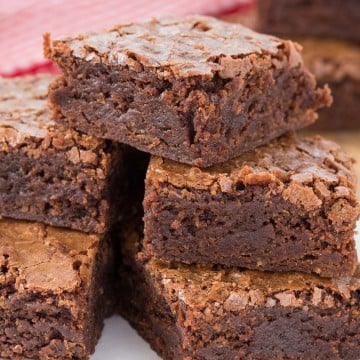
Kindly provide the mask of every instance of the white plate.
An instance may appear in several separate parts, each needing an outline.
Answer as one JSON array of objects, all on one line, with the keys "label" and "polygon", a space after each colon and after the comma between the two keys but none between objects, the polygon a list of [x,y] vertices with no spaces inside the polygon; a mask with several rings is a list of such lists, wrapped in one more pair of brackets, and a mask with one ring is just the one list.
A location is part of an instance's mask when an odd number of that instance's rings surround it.
[{"label": "white plate", "polygon": [[[91,356],[91,360],[145,360],[159,360],[160,358],[152,351],[147,343],[140,338],[137,334],[128,324],[125,320],[118,316],[114,316],[106,321],[104,330],[101,338],[97,346],[95,354]],[[360,223],[359,221],[357,227],[359,234],[356,235],[356,240],[359,258],[360,260]]]},{"label": "white plate", "polygon": [[105,327],[101,338],[96,348],[95,353],[91,356],[91,360],[158,360],[160,359],[145,341],[137,334],[135,330],[131,328],[127,321],[119,316],[113,316],[105,321]]}]

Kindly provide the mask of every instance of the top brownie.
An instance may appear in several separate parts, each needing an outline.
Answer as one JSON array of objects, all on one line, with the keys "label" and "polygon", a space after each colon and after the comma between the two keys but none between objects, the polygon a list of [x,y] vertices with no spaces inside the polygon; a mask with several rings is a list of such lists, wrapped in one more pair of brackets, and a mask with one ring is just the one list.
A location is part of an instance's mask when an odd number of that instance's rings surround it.
[{"label": "top brownie", "polygon": [[303,128],[317,119],[316,109],[331,104],[331,98],[328,88],[317,89],[314,78],[303,66],[299,46],[295,43],[256,33],[240,25],[227,23],[208,17],[193,16],[185,18],[167,18],[155,19],[143,23],[119,25],[107,31],[50,41],[49,35],[45,37],[45,55],[59,65],[64,73],[63,77],[54,83],[50,91],[50,98],[56,121],[93,135],[129,144],[141,150],[182,162],[204,167],[227,160],[267,142],[291,129]]},{"label": "top brownie", "polygon": [[346,39],[358,42],[360,41],[360,1],[356,0],[261,0],[257,0],[259,17],[258,22],[259,31],[285,36],[317,36],[322,37]]}]

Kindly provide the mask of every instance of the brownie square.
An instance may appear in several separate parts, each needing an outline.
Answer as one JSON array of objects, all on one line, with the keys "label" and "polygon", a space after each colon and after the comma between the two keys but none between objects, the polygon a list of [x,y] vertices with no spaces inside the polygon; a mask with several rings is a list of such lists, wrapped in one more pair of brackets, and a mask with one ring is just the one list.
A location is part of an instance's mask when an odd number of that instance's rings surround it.
[{"label": "brownie square", "polygon": [[55,118],[57,122],[98,137],[125,143],[146,152],[201,167],[205,167],[225,161],[265,143],[289,130],[302,128],[314,122],[317,117],[316,110],[331,103],[331,96],[328,88],[317,88],[314,78],[303,66],[299,46],[295,43],[256,33],[238,24],[231,24],[208,17],[193,16],[185,18],[162,18],[140,23],[119,25],[107,31],[59,39],[51,42],[48,34],[45,38],[45,55],[59,65],[65,75],[52,85],[49,96]]},{"label": "brownie square", "polygon": [[[16,79],[0,79],[0,169],[0,215],[8,217],[42,222],[55,226],[69,227],[91,233],[102,233],[117,219],[126,185],[123,167],[123,147],[56,124],[51,120],[46,104],[47,89],[54,76],[31,76]],[[116,202],[118,207],[111,206],[111,202]]]},{"label": "brownie square", "polygon": [[263,0],[257,0],[257,4],[259,20],[259,30],[268,33],[284,36],[310,36],[336,38],[352,40],[358,42],[360,41],[360,2],[357,0]]},{"label": "brownie square", "polygon": [[20,359],[24,358],[39,359],[87,359],[94,349],[102,329],[104,317],[113,310],[113,301],[110,289],[113,272],[113,254],[109,235],[90,235],[72,230],[52,227],[39,223],[16,220],[2,219],[0,223],[0,358]]},{"label": "brownie square", "polygon": [[353,160],[339,149],[339,145],[318,137],[302,139],[293,134],[289,134],[230,161],[207,169],[201,169],[153,156],[147,172],[144,203],[145,247],[150,254],[162,260],[201,264],[217,264],[261,270],[314,272],[326,277],[334,277],[353,274],[357,260],[354,239],[354,231],[359,212],[359,206],[355,193],[355,176],[352,170]]},{"label": "brownie square", "polygon": [[303,47],[303,53],[304,63],[315,76],[320,85],[328,84],[331,89],[334,100],[331,108],[324,108],[319,111],[319,119],[312,125],[310,129],[332,130],[339,129],[360,129],[360,46],[356,44],[344,41],[330,39],[300,38],[298,40]]},{"label": "brownie square", "polygon": [[360,358],[360,269],[351,277],[346,277],[334,280],[297,272],[283,273],[272,273],[232,268],[228,269],[164,263],[141,252],[141,236],[134,230],[128,229],[123,244],[123,264],[119,271],[120,282],[122,286],[119,310],[162,358],[171,360],[190,359],[251,359],[255,360],[272,359],[323,359],[354,360]]}]

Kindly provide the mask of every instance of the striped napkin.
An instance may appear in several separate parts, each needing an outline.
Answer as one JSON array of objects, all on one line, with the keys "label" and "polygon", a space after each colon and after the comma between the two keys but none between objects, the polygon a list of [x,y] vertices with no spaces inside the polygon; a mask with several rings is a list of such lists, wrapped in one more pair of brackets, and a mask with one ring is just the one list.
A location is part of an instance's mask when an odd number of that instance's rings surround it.
[{"label": "striped napkin", "polygon": [[57,72],[55,66],[49,62],[43,59],[42,48],[42,33],[51,32],[53,37],[108,28],[118,23],[145,19],[154,16],[169,15],[203,14],[217,16],[240,11],[251,6],[252,0],[46,0],[14,0],[10,1],[0,0],[0,76],[13,76],[41,72]]}]

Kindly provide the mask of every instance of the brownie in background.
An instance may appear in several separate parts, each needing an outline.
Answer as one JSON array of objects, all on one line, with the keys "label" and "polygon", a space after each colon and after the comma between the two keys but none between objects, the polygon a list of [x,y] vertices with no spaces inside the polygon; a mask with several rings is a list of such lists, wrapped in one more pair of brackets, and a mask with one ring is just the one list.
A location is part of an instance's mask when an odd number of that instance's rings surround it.
[{"label": "brownie in background", "polygon": [[320,109],[318,121],[313,124],[311,130],[345,130],[360,129],[360,17],[360,1],[354,0],[258,0],[256,10],[248,12],[247,17],[257,31],[273,34],[295,40],[304,47],[302,53],[305,65],[315,76],[320,86],[329,85],[334,99],[333,104],[329,109]]},{"label": "brownie in background", "polygon": [[256,0],[259,14],[259,25],[258,30],[265,33],[274,34],[281,36],[287,36],[292,35],[292,37],[299,36],[322,37],[345,39],[360,42],[360,1],[356,0]]},{"label": "brownie in background", "polygon": [[158,157],[152,157],[147,173],[144,203],[145,249],[150,255],[163,260],[195,264],[217,264],[269,271],[300,271],[317,273],[325,277],[338,277],[352,274],[357,263],[354,236],[354,232],[359,214],[359,206],[355,193],[355,176],[352,168],[353,160],[334,143],[318,137],[302,139],[290,134],[232,160],[207,169],[201,169]]},{"label": "brownie in background", "polygon": [[315,76],[320,85],[328,84],[331,90],[334,99],[331,107],[319,110],[319,119],[309,129],[328,130],[342,129],[345,130],[360,129],[360,46],[350,42],[328,39],[304,38],[298,38],[297,40],[303,47],[303,55],[304,63]]},{"label": "brownie in background", "polygon": [[[71,228],[90,233],[103,233],[118,217],[121,210],[127,182],[123,164],[124,150],[122,146],[105,141],[56,124],[50,118],[50,114],[46,106],[48,85],[55,77],[45,75],[10,79],[0,79],[0,216],[44,222],[51,225]],[[112,202],[117,202],[117,207],[110,206]]]}]

